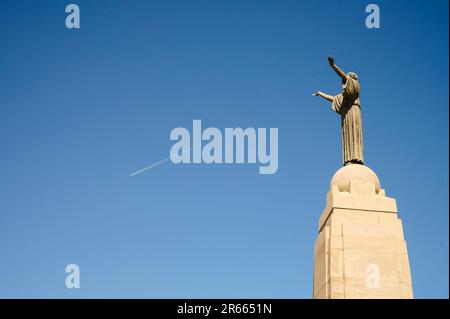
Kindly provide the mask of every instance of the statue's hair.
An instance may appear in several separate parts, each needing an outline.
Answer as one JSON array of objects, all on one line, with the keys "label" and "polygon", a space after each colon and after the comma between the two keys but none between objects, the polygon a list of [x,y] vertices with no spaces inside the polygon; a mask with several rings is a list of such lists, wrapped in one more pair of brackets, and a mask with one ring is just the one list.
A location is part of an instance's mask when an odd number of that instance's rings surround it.
[{"label": "statue's hair", "polygon": [[358,80],[358,78],[357,74],[353,72],[349,72],[348,75],[355,80]]}]

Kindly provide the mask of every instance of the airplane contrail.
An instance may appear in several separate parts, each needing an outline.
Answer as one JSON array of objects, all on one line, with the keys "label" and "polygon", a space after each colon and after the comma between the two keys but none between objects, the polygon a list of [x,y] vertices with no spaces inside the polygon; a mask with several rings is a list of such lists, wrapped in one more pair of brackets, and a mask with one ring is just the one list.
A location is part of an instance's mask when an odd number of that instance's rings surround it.
[{"label": "airplane contrail", "polygon": [[133,173],[132,173],[129,175],[130,177],[136,175],[153,168],[162,164],[170,160],[170,157],[167,157],[144,168]]}]

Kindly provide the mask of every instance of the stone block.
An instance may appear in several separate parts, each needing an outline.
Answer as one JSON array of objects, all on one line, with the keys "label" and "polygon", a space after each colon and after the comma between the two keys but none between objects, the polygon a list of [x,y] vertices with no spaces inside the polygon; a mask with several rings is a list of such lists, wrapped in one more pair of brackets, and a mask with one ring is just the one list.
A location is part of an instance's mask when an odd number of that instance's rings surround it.
[{"label": "stone block", "polygon": [[378,287],[372,287],[367,285],[365,279],[360,279],[352,278],[350,279],[345,279],[345,295],[348,299],[348,297],[353,296],[352,298],[391,298],[400,299],[402,296],[400,285],[398,282],[387,280],[381,280]]},{"label": "stone block", "polygon": [[344,238],[347,236],[351,236],[383,238],[393,238],[403,240],[403,233],[401,224],[398,219],[396,223],[381,225],[360,224],[352,223],[346,223],[342,225],[342,230]]},{"label": "stone block", "polygon": [[398,257],[396,254],[378,253],[366,250],[362,250],[344,249],[344,279],[361,279],[365,280],[371,276],[373,276],[376,269],[381,281],[389,281],[400,282],[400,274],[398,266]]},{"label": "stone block", "polygon": [[[314,298],[363,298],[367,299],[378,298],[413,298],[412,284],[406,243],[404,239],[402,222],[397,215],[397,207],[395,199],[384,196],[385,192],[374,173],[362,167],[356,166],[357,170],[347,169],[341,169],[339,173],[333,177],[330,190],[327,195],[327,204],[320,217],[319,224],[319,231],[314,250],[315,261],[314,268]],[[356,175],[362,170],[366,172],[365,177],[369,178],[368,182]]]},{"label": "stone block", "polygon": [[340,249],[330,249],[329,260],[330,269],[329,276],[333,278],[344,278],[344,251]]}]

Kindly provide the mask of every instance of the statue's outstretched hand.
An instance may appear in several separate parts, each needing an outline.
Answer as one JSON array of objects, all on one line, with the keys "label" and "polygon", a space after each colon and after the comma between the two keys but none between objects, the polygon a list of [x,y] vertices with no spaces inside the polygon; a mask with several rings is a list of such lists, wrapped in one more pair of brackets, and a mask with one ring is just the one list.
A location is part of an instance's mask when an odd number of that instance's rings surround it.
[{"label": "statue's outstretched hand", "polygon": [[329,55],[328,60],[330,66],[334,66],[334,59],[331,55],[330,57]]},{"label": "statue's outstretched hand", "polygon": [[320,95],[320,91],[317,91],[313,93],[312,96],[319,96]]}]

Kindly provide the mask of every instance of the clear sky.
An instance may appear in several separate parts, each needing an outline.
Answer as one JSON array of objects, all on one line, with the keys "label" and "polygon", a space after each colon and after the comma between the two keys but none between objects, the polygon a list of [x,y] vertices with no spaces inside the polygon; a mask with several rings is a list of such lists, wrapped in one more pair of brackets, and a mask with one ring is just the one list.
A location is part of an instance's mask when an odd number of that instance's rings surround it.
[{"label": "clear sky", "polygon": [[[329,102],[310,96],[317,89],[333,94],[340,92],[340,82],[325,60],[330,54],[345,71],[355,71],[360,77],[366,164],[377,173],[388,196],[396,198],[408,246],[415,298],[448,297],[449,251],[449,139],[449,82],[448,1],[375,1],[381,8],[381,29],[367,29],[364,24],[367,1],[210,1],[75,1],[81,8],[81,29],[71,31],[65,27],[67,1],[0,1],[0,297],[165,297],[169,298],[236,297],[301,298],[312,297],[313,253],[319,219],[332,175],[341,165],[340,117],[331,111]],[[200,119],[205,127],[279,128],[279,169],[275,175],[258,175],[258,164],[177,165],[167,162],[134,177],[128,174],[169,156],[171,129],[181,126],[191,130],[193,119]],[[81,289],[65,288],[65,267],[73,262],[81,268]]]}]

